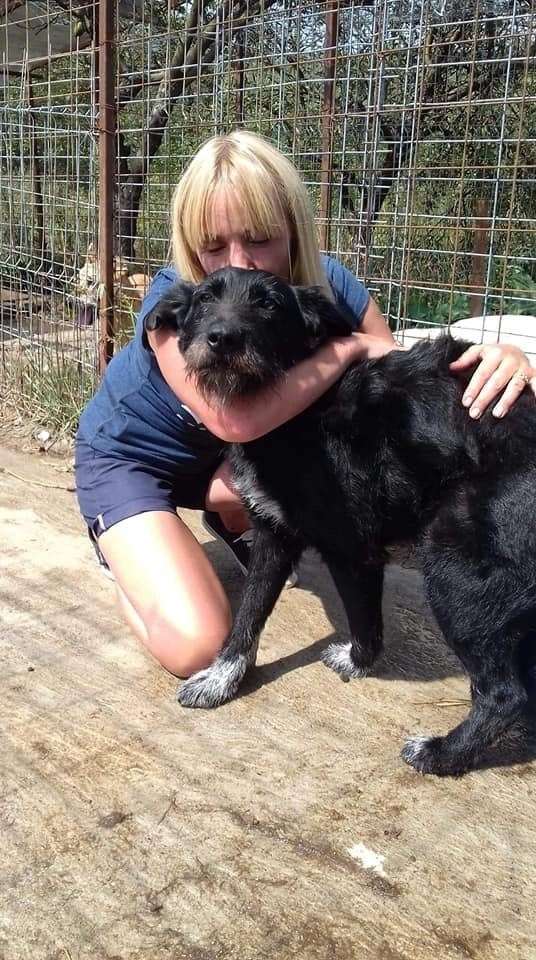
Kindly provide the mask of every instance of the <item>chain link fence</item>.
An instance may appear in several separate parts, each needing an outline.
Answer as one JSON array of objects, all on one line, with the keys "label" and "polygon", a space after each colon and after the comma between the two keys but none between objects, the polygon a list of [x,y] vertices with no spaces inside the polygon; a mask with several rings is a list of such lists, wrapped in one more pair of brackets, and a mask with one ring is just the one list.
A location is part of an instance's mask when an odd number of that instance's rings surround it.
[{"label": "chain link fence", "polygon": [[169,207],[172,190],[192,154],[208,136],[242,126],[265,134],[293,159],[307,183],[317,216],[321,249],[336,255],[368,285],[394,329],[410,339],[459,323],[473,340],[515,339],[536,355],[536,14],[531,0],[331,0],[322,3],[266,0],[99,0],[0,0],[0,374],[3,398],[16,402],[30,417],[55,427],[73,428],[108,356],[131,336],[134,314],[150,279],[169,254]]}]

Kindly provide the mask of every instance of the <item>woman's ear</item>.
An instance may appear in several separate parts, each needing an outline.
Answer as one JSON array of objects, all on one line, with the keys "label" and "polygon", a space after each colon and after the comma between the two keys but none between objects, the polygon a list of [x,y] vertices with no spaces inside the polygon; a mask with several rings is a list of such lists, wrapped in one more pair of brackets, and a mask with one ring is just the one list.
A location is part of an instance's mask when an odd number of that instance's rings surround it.
[{"label": "woman's ear", "polygon": [[168,328],[178,332],[189,311],[195,286],[185,282],[179,282],[173,286],[165,296],[157,303],[144,320],[144,329],[150,331],[162,328]]},{"label": "woman's ear", "polygon": [[337,336],[349,336],[353,331],[352,325],[346,313],[328,298],[320,286],[292,288],[297,300],[307,331],[311,336],[322,339]]}]

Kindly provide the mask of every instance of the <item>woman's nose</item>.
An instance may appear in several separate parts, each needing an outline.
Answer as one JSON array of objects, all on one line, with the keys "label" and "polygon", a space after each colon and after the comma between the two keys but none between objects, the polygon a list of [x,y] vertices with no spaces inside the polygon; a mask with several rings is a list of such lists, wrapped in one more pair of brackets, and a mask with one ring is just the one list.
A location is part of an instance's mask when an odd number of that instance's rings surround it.
[{"label": "woman's nose", "polygon": [[246,246],[240,243],[236,243],[231,246],[229,258],[229,266],[244,269],[255,269],[255,265],[250,253]]}]

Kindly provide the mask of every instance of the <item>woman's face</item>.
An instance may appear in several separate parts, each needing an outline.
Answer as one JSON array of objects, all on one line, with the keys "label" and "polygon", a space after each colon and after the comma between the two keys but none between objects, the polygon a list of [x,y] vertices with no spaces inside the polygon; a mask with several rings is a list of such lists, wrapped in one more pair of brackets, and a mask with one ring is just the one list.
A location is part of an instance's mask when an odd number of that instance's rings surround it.
[{"label": "woman's face", "polygon": [[213,223],[216,236],[196,253],[205,275],[227,266],[267,271],[285,280],[290,280],[290,233],[287,224],[283,222],[277,234],[270,237],[260,234],[250,235],[245,229],[240,217],[240,207],[233,207],[232,197],[227,192],[222,191],[214,198],[213,213]]}]

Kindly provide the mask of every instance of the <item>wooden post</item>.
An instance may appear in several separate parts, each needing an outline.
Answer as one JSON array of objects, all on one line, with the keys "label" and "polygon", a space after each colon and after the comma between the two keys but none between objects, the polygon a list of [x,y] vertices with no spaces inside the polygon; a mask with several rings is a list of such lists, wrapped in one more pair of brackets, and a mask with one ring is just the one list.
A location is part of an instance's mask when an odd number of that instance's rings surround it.
[{"label": "wooden post", "polygon": [[485,293],[486,269],[486,259],[489,249],[489,200],[478,198],[475,203],[475,212],[473,242],[473,250],[471,264],[471,274],[468,299],[470,316],[474,317],[482,314]]}]

